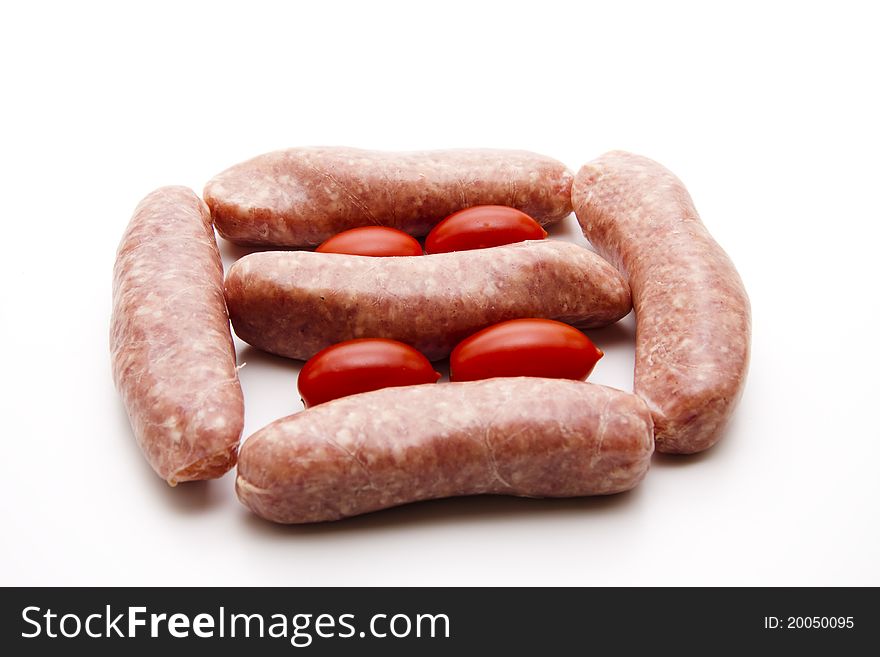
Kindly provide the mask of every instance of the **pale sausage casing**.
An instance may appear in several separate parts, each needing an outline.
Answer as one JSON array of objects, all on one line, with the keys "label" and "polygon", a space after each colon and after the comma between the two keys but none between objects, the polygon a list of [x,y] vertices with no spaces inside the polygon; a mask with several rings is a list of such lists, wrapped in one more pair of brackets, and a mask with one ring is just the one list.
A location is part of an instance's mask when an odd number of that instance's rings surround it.
[{"label": "pale sausage casing", "polygon": [[376,225],[391,226],[416,236],[426,235],[435,224],[453,212],[476,205],[504,205],[517,208],[545,225],[570,215],[572,174],[563,164],[551,158],[526,151],[479,149],[403,152],[388,152],[339,147],[302,147],[268,153],[229,168],[213,178],[205,187],[204,195],[220,235],[238,244],[285,246],[313,246],[342,231],[359,226]]},{"label": "pale sausage casing", "polygon": [[584,328],[609,325],[627,314],[632,307],[628,286],[615,268],[590,250],[568,242],[541,240],[476,250],[411,257],[375,257],[313,252],[268,252],[249,254],[235,263],[226,274],[226,297],[235,333],[243,340],[263,350],[291,358],[308,359],[323,348],[340,341],[365,337],[393,338],[411,345],[433,360],[447,356],[458,341],[491,324],[515,318],[536,317],[555,319]]},{"label": "pale sausage casing", "polygon": [[577,175],[573,188],[573,207],[586,236],[600,253],[616,264],[629,280],[637,321],[636,356],[634,391],[646,401],[654,417],[657,451],[689,454],[706,449],[718,440],[741,395],[747,372],[750,347],[750,304],[742,282],[729,257],[707,232],[683,183],[663,166],[645,157],[623,152],[611,152],[584,166]]},{"label": "pale sausage casing", "polygon": [[113,377],[123,399],[137,441],[154,470],[171,485],[181,481],[219,477],[235,464],[238,444],[243,426],[243,401],[223,293],[223,270],[207,206],[190,190],[184,187],[163,187],[148,195],[137,207],[119,246],[114,269],[110,342]]},{"label": "pale sausage casing", "polygon": [[280,523],[303,523],[333,520],[415,501],[461,495],[494,494],[534,497],[564,497],[611,494],[631,489],[645,476],[653,449],[652,420],[643,401],[629,393],[585,382],[535,378],[496,378],[482,381],[388,388],[338,399],[276,421],[247,439],[242,446],[236,483],[238,498],[259,516]]}]

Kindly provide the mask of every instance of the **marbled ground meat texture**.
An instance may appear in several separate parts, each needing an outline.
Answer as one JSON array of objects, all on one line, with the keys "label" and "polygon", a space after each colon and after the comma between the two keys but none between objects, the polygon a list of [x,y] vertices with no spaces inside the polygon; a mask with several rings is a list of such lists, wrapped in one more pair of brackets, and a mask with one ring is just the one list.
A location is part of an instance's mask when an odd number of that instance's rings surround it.
[{"label": "marbled ground meat texture", "polygon": [[273,422],[246,440],[241,450],[236,487],[239,499],[257,515],[278,523],[304,523],[334,520],[415,501],[462,495],[493,494],[533,497],[563,497],[612,494],[633,488],[645,476],[654,447],[651,416],[643,401],[634,395],[602,386],[576,381],[521,377],[388,388],[334,400]]},{"label": "marbled ground meat texture", "polygon": [[425,236],[436,223],[455,211],[477,205],[505,205],[519,209],[545,225],[570,215],[572,174],[560,161],[527,151],[472,149],[408,152],[384,152],[341,147],[303,147],[268,153],[231,167],[214,177],[205,187],[204,196],[221,236],[238,244],[282,246],[313,246],[342,231],[359,226],[378,225],[394,227],[416,236]]},{"label": "marbled ground meat texture", "polygon": [[308,359],[323,348],[343,340],[368,337],[392,338],[411,345],[433,360],[445,357],[460,340],[491,324],[515,318],[536,317],[555,319],[583,328],[609,325],[626,315],[632,307],[628,286],[615,268],[593,252],[572,243],[542,240],[476,250],[412,257],[374,257],[312,252],[262,252],[243,257],[229,269],[226,279],[226,298],[234,329],[241,339],[260,349],[291,358]]},{"label": "marbled ground meat texture", "polygon": [[750,304],[742,282],[732,262],[704,226],[683,183],[665,167],[645,157],[623,152],[610,152],[585,165],[576,176],[572,194],[574,209],[585,235],[603,256],[615,263],[630,283],[637,320],[636,357],[634,391],[646,401],[654,419],[657,451],[673,453],[694,453],[710,447],[719,439],[741,395],[747,372],[750,348]]},{"label": "marbled ground meat texture", "polygon": [[137,207],[118,248],[113,277],[113,304],[110,338],[113,377],[125,406],[137,441],[153,469],[172,486],[181,481],[219,477],[234,465],[243,425],[243,401],[223,293],[223,270],[209,213],[204,203],[186,187],[164,187],[149,194]]}]

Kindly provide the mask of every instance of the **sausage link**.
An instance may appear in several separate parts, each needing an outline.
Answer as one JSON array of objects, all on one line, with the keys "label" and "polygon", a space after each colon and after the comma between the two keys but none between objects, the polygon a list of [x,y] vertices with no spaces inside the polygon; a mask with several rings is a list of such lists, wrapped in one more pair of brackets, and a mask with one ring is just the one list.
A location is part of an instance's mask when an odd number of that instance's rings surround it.
[{"label": "sausage link", "polygon": [[276,421],[245,440],[241,452],[235,489],[240,500],[260,517],[283,524],[328,521],[421,500],[464,495],[495,494],[534,497],[567,497],[618,493],[633,488],[645,476],[653,449],[652,420],[644,402],[632,394],[585,382],[524,377],[382,389],[338,399]]},{"label": "sausage link", "polygon": [[636,357],[634,391],[646,401],[653,415],[658,452],[693,453],[709,448],[718,440],[741,395],[747,373],[750,347],[750,304],[742,282],[730,259],[706,230],[683,183],[668,170],[650,159],[623,152],[610,152],[581,168],[573,186],[573,205],[584,234],[603,255],[616,264],[631,286],[637,320]]},{"label": "sausage link", "polygon": [[354,338],[377,337],[396,339],[417,348],[432,360],[446,357],[460,340],[480,329],[501,321],[525,317],[551,318],[585,328],[611,324],[630,312],[631,302],[628,287],[615,268],[593,252],[574,244],[557,241],[532,241],[486,249],[413,257],[373,257],[313,252],[268,252],[249,254],[235,263],[226,274],[226,298],[234,329],[241,339],[268,352],[305,360],[330,344]]},{"label": "sausage link", "polygon": [[114,381],[124,402],[137,441],[154,470],[172,486],[181,481],[219,477],[235,464],[237,448],[243,427],[243,398],[236,370],[234,349],[223,294],[223,270],[207,206],[190,190],[184,187],[164,187],[148,195],[137,207],[119,246],[114,269],[110,347]]},{"label": "sausage link", "polygon": [[387,152],[338,147],[305,147],[267,153],[227,169],[210,180],[203,191],[220,235],[237,244],[285,246],[315,246],[337,233],[359,226],[381,225],[394,227],[416,236],[425,236],[436,223],[455,211],[477,205],[508,205],[524,212],[543,225],[557,221],[570,214],[572,173],[560,162],[531,152],[483,149],[404,152]]}]

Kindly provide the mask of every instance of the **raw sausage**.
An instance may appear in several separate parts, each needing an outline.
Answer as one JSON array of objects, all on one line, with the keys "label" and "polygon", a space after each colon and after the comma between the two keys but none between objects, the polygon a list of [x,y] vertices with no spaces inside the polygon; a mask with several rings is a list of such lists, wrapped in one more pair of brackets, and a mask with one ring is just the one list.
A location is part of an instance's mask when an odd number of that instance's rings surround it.
[{"label": "raw sausage", "polygon": [[570,215],[572,174],[561,162],[531,152],[483,149],[404,152],[387,152],[338,147],[305,147],[267,153],[234,166],[215,176],[205,187],[204,195],[220,235],[237,244],[284,246],[315,246],[337,233],[359,226],[378,225],[394,227],[416,236],[425,236],[436,223],[454,212],[474,205],[503,205],[517,208],[545,225]]},{"label": "raw sausage", "polygon": [[235,356],[224,299],[222,266],[207,206],[190,190],[184,187],[164,187],[148,195],[137,207],[119,246],[114,269],[110,345],[114,381],[124,402],[137,441],[154,470],[172,486],[181,481],[219,477],[235,464],[238,444],[243,426],[243,400],[235,363]]},{"label": "raw sausage", "polygon": [[611,152],[584,166],[577,175],[573,188],[573,206],[584,233],[600,253],[616,264],[630,282],[637,320],[636,355],[634,391],[646,401],[654,419],[657,451],[671,453],[694,453],[708,448],[718,440],[741,395],[747,373],[750,347],[750,304],[742,282],[732,262],[704,227],[683,184],[668,170],[650,159],[624,152]]},{"label": "raw sausage", "polygon": [[338,399],[276,421],[247,439],[241,450],[236,487],[239,499],[259,516],[278,523],[302,523],[334,520],[420,500],[476,494],[499,494],[532,497],[566,497],[617,493],[633,488],[645,476],[653,449],[652,420],[644,402],[632,394],[590,383],[537,378],[499,378],[482,381],[384,389]]},{"label": "raw sausage", "polygon": [[307,359],[329,345],[354,338],[379,337],[395,339],[415,347],[433,361],[446,356],[459,341],[478,330],[504,320],[525,317],[550,318],[585,328],[607,325],[626,315],[632,307],[628,287],[616,269],[599,256],[576,244],[558,241],[530,241],[485,249],[414,257],[374,257],[312,252],[267,252],[251,254],[237,261],[226,274],[226,296],[233,327],[241,339],[260,349],[291,358]]}]

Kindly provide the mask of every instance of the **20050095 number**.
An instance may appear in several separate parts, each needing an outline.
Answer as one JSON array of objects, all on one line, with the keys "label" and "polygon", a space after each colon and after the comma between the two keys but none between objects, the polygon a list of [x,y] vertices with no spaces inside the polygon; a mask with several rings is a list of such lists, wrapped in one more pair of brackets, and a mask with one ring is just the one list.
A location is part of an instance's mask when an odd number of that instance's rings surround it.
[{"label": "20050095 number", "polygon": [[812,617],[787,617],[787,628],[804,629],[817,628],[821,629],[836,628],[852,628],[854,625],[853,617],[823,617],[816,616]]}]

